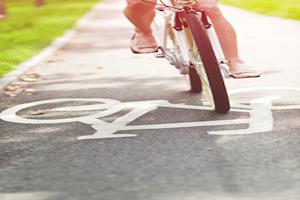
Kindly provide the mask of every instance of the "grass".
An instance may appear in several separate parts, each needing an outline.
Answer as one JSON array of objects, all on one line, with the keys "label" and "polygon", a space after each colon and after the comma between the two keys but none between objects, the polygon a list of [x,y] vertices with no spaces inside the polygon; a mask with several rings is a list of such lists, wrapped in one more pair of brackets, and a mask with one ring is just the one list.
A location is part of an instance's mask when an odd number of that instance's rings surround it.
[{"label": "grass", "polygon": [[0,20],[0,78],[4,74],[12,70],[14,66],[28,59],[50,44],[53,39],[63,34],[68,29],[72,27],[76,21],[94,5],[98,0],[46,0],[46,5],[42,7],[36,7],[32,0],[10,0],[6,2],[8,14],[7,18]]},{"label": "grass", "polygon": [[300,0],[220,0],[220,2],[226,4],[235,6],[243,8],[259,13],[277,16],[296,20],[300,20]]}]

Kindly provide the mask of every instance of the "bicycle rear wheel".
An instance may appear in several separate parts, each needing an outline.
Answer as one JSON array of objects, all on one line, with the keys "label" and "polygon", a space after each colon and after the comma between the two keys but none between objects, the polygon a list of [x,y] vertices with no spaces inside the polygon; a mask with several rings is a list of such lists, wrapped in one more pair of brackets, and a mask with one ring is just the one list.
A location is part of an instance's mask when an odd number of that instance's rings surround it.
[{"label": "bicycle rear wheel", "polygon": [[202,87],[202,83],[198,73],[195,68],[190,68],[189,71],[189,77],[191,89],[191,92],[197,93],[201,93],[203,88]]},{"label": "bicycle rear wheel", "polygon": [[[167,36],[165,46],[168,44],[172,46],[167,46],[174,52],[173,56],[176,60],[177,59],[173,64],[175,64],[175,66],[180,69],[180,67],[178,66],[176,66],[176,63],[180,63],[181,64],[183,59],[182,56],[182,51],[185,51],[179,47],[181,46],[179,44],[178,46],[178,41],[176,41],[176,37],[174,32],[176,31],[171,25],[167,24],[166,26]],[[188,74],[189,79],[190,87],[191,92],[197,93],[201,93],[202,91],[202,83],[200,79],[199,75],[195,69],[190,67],[186,69],[188,70],[184,70],[183,74]]]},{"label": "bicycle rear wheel", "polygon": [[197,54],[191,61],[195,63],[194,66],[195,71],[199,74],[204,90],[208,90],[207,93],[208,97],[213,105],[216,112],[219,113],[227,113],[230,108],[229,100],[227,92],[217,59],[210,41],[204,26],[196,16],[196,15],[186,10],[181,16],[183,21],[187,24],[192,36],[193,43],[195,44],[198,56]]}]

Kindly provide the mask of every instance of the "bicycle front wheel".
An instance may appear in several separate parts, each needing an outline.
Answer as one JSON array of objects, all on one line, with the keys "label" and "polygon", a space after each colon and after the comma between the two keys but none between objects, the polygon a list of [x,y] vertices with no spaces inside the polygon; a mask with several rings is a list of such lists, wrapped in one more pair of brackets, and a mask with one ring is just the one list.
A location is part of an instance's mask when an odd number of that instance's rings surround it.
[{"label": "bicycle front wheel", "polygon": [[207,91],[209,100],[210,98],[214,107],[214,108],[217,113],[227,113],[230,108],[229,100],[227,92],[217,59],[210,41],[205,28],[203,24],[199,21],[195,14],[187,11],[182,14],[183,20],[188,26],[190,30],[197,54],[192,57],[194,63],[194,67],[199,75],[200,75],[203,87],[207,87],[203,89]]}]

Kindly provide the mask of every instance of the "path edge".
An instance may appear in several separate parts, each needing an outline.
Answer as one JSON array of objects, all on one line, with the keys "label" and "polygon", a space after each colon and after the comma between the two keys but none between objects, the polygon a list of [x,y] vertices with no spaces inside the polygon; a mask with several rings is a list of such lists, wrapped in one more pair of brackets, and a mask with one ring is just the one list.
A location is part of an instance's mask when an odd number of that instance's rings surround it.
[{"label": "path edge", "polygon": [[10,72],[4,75],[0,79],[0,92],[2,92],[5,88],[6,87],[13,82],[19,79],[20,75],[21,76],[34,67],[34,66],[43,61],[48,57],[52,55],[66,44],[76,35],[76,33],[80,31],[80,27],[84,25],[89,19],[92,13],[99,5],[103,3],[103,1],[99,1],[101,2],[96,3],[92,8],[77,21],[73,27],[65,31],[63,35],[59,36],[52,41],[48,46],[43,49],[37,54],[25,61],[15,66],[13,71]]}]

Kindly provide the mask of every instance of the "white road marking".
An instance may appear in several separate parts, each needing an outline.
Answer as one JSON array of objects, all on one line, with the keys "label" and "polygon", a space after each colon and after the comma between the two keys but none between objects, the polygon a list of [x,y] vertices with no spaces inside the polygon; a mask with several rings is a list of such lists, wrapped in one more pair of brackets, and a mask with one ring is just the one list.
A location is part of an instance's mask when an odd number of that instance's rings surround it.
[{"label": "white road marking", "polygon": [[[127,125],[131,122],[151,111],[155,110],[159,107],[210,111],[213,109],[208,106],[189,105],[181,104],[173,104],[163,100],[142,101],[128,102],[123,103],[117,100],[100,98],[98,99],[72,98],[47,100],[27,103],[10,108],[0,113],[0,119],[11,122],[27,124],[49,124],[75,122],[79,122],[90,125],[97,132],[92,135],[84,135],[78,138],[79,140],[88,139],[115,138],[124,137],[131,137],[138,136],[135,134],[115,134],[116,132],[121,131],[139,130],[160,129],[185,128],[192,127],[217,126],[221,126],[241,124],[249,124],[247,129],[234,130],[208,131],[208,134],[213,135],[241,135],[259,133],[264,133],[273,130],[273,121],[272,110],[285,109],[300,109],[300,105],[276,106],[272,106],[272,100],[278,99],[279,97],[268,96],[261,98],[255,99],[251,101],[249,106],[244,104],[234,104],[234,108],[230,111],[239,112],[243,112],[250,113],[250,118],[242,119],[218,120],[189,122],[169,123],[156,124],[134,125]],[[59,119],[29,119],[18,116],[18,112],[24,109],[44,104],[68,102],[88,102],[93,103],[92,105],[61,107],[49,111],[62,112],[87,111],[98,111],[95,113],[90,115],[78,117]],[[285,90],[300,91],[300,88],[282,87],[263,87],[261,88],[249,88],[229,91],[229,94],[234,94],[252,91],[277,90]],[[100,118],[112,115],[124,110],[125,109],[131,109],[127,113],[111,122],[107,122],[100,119]]]},{"label": "white road marking", "polygon": [[105,122],[101,121],[101,123],[96,123],[92,125],[92,129],[93,128],[98,131],[92,135],[88,135],[78,137],[79,140],[88,139],[97,139],[123,137],[131,137],[138,136],[135,134],[114,134],[114,133],[124,129],[128,123],[149,112],[156,109],[158,107],[154,104],[143,104],[145,105],[140,105],[139,107],[134,109],[130,112],[117,119],[110,123]]},{"label": "white road marking", "polygon": [[[64,99],[53,99],[47,100],[28,103],[22,104],[8,109],[0,113],[0,119],[11,122],[26,124],[54,124],[59,123],[78,122],[85,121],[86,118],[91,119],[91,118],[96,119],[102,117],[107,116],[120,111],[122,107],[115,106],[122,103],[121,102],[116,100],[110,99],[95,99],[73,98],[66,98]],[[91,115],[82,117],[67,118],[63,119],[52,119],[48,120],[44,119],[43,120],[37,119],[29,119],[21,117],[20,117],[16,114],[21,110],[31,107],[38,106],[38,105],[55,103],[68,102],[68,101],[91,102],[99,102],[103,104],[104,102],[110,108],[112,108],[105,111],[99,112],[95,114]]]},{"label": "white road marking", "polygon": [[[259,87],[245,88],[230,90],[228,92],[229,96],[234,94],[238,94],[250,92],[263,91],[295,91],[300,92],[300,88],[294,87],[278,87],[270,86],[268,87]],[[296,104],[298,105],[278,105],[274,106],[274,105],[270,108],[273,110],[289,110],[300,109],[300,104]],[[251,109],[251,106],[242,104],[235,103],[231,105],[234,108],[247,109]]]},{"label": "white road marking", "polygon": [[[22,104],[8,109],[4,111],[0,114],[0,119],[11,122],[27,124],[53,124],[58,123],[79,122],[90,125],[96,132],[92,135],[84,135],[79,137],[80,140],[87,139],[115,138],[118,137],[130,137],[137,136],[134,134],[113,134],[119,131],[157,129],[183,128],[192,127],[214,126],[227,125],[241,124],[250,122],[250,119],[217,120],[213,121],[171,123],[159,124],[137,125],[128,125],[129,123],[151,111],[161,107],[182,109],[201,110],[212,111],[212,108],[207,106],[202,106],[179,104],[173,104],[163,100],[143,101],[127,102],[123,103],[119,101],[111,99],[101,99],[68,98],[64,99],[54,99]],[[50,111],[61,112],[88,111],[98,111],[97,113],[86,116],[58,119],[29,119],[18,116],[17,114],[20,110],[44,104],[69,102],[99,102],[99,104],[86,105],[82,106],[62,107],[53,109]],[[98,118],[109,116],[129,108],[133,110],[109,123]],[[235,109],[236,112],[249,112],[249,111],[241,109]]]},{"label": "white road marking", "polygon": [[209,131],[208,134],[213,135],[241,135],[259,133],[264,133],[273,130],[273,118],[271,109],[272,107],[272,100],[280,98],[281,97],[275,97],[269,96],[271,97],[266,97],[252,100],[250,103],[252,109],[250,113],[250,118],[249,127],[246,129],[235,130],[213,131]]},{"label": "white road marking", "polygon": [[289,90],[294,91],[300,91],[300,88],[294,87],[280,87],[272,86],[268,86],[266,87],[258,87],[244,88],[229,90],[228,93],[229,95],[234,94],[235,94],[254,91],[266,91],[281,90],[285,91]]}]

